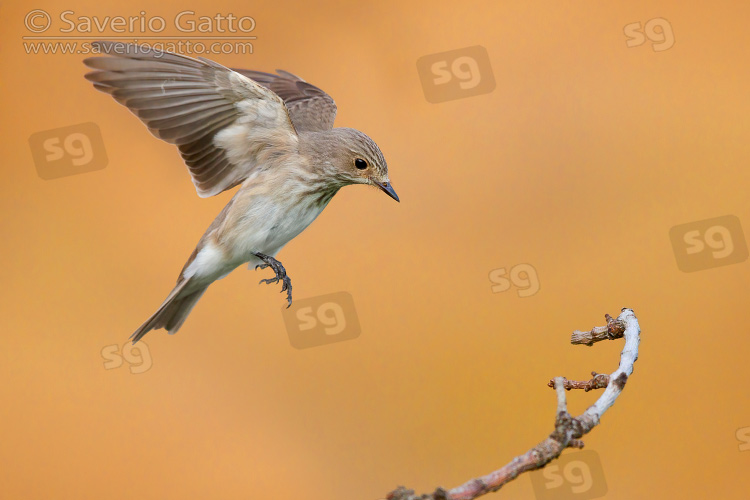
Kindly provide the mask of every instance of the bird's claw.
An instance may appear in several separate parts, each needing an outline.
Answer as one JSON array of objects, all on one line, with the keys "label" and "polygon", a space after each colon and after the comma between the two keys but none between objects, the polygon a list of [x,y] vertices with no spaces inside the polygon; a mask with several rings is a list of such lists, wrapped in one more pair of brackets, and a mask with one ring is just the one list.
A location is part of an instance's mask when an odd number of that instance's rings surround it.
[{"label": "bird's claw", "polygon": [[292,287],[290,278],[287,276],[282,277],[282,287],[280,293],[287,292],[287,299],[288,303],[287,308],[289,308],[292,304]]},{"label": "bird's claw", "polygon": [[255,256],[262,260],[263,264],[256,265],[255,269],[264,269],[269,267],[275,272],[275,277],[267,279],[260,280],[259,284],[272,284],[282,282],[282,287],[280,293],[287,292],[287,298],[288,304],[287,308],[291,306],[292,302],[292,287],[290,278],[287,275],[284,266],[277,260],[272,257],[260,253],[256,253]]}]

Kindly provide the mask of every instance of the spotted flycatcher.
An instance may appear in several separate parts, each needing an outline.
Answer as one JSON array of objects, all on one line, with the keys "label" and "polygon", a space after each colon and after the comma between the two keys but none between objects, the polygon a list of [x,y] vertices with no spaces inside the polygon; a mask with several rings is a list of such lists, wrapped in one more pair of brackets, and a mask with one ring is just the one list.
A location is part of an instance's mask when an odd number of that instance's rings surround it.
[{"label": "spotted flycatcher", "polygon": [[95,71],[85,74],[95,87],[129,108],[155,136],[178,147],[200,197],[209,197],[239,185],[239,189],[206,231],[181,272],[176,285],[155,313],[137,329],[131,338],[136,342],[152,329],[165,328],[171,335],[178,330],[209,285],[243,264],[274,270],[275,277],[261,282],[281,284],[291,306],[291,283],[283,266],[274,257],[292,239],[302,232],[321,212],[341,187],[352,184],[376,186],[398,202],[397,196],[389,180],[386,161],[376,143],[362,132],[348,128],[333,128],[337,108],[332,98],[320,89],[290,73],[278,70],[276,74],[245,70],[233,70],[203,58],[195,59],[136,45],[101,41],[92,44],[98,53],[110,56],[88,58],[83,62]]}]

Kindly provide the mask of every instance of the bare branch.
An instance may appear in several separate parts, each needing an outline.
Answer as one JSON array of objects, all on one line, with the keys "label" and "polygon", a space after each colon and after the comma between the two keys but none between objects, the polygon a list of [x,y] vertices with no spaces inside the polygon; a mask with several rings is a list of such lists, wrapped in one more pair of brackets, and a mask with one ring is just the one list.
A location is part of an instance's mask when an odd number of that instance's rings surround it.
[{"label": "bare branch", "polygon": [[594,327],[590,332],[583,332],[577,330],[573,332],[571,339],[571,344],[584,344],[590,346],[597,342],[604,340],[612,340],[623,337],[624,332],[626,327],[625,323],[621,320],[622,314],[616,320],[606,313],[605,318],[607,322],[607,326],[599,327]]},{"label": "bare branch", "polygon": [[[620,363],[617,369],[610,375],[592,373],[593,378],[586,382],[569,381],[562,377],[557,377],[548,384],[556,389],[557,401],[557,410],[555,422],[555,430],[543,441],[524,454],[517,457],[503,467],[489,474],[469,481],[462,485],[450,490],[438,488],[431,494],[415,495],[413,490],[409,490],[402,486],[387,495],[387,500],[472,500],[485,494],[499,490],[503,486],[525,472],[541,468],[561,454],[566,447],[582,448],[584,444],[581,438],[599,424],[602,415],[612,406],[623,390],[626,383],[633,370],[633,366],[638,357],[638,350],[640,339],[640,327],[632,309],[624,308],[616,320],[606,314],[607,327],[594,327],[590,332],[575,331],[570,343],[590,345],[601,340],[625,337],[625,345],[621,353]],[[579,389],[589,390],[606,387],[597,401],[578,417],[571,417],[567,410],[566,390]]]},{"label": "bare branch", "polygon": [[[586,392],[595,389],[607,388],[609,381],[609,375],[605,374],[598,374],[592,370],[592,376],[593,378],[587,381],[573,381],[563,378],[565,390],[578,389],[582,389]],[[547,383],[549,387],[554,387],[554,379]]]}]

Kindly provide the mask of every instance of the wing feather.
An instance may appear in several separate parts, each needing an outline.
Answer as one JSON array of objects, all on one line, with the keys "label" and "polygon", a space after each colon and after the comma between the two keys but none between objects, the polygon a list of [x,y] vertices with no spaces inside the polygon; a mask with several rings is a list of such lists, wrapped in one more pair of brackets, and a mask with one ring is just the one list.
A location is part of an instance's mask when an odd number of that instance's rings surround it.
[{"label": "wing feather", "polygon": [[190,173],[199,196],[204,197],[215,195],[242,182],[262,160],[262,154],[269,151],[295,149],[298,139],[290,113],[281,97],[268,88],[220,64],[202,58],[196,59],[131,44],[101,41],[92,44],[103,56],[85,59],[84,63],[94,70],[85,76],[98,90],[107,93],[134,113],[155,136],[178,147]]},{"label": "wing feather", "polygon": [[295,127],[298,131],[323,131],[332,130],[337,110],[335,102],[327,93],[297,76],[284,70],[277,70],[277,74],[274,74],[251,70],[235,69],[235,71],[251,79],[275,93],[284,100]]}]

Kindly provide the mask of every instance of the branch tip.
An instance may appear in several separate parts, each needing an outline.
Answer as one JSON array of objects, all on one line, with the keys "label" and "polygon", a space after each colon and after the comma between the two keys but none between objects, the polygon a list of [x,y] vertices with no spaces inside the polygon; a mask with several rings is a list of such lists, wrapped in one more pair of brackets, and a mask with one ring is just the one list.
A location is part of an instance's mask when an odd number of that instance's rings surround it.
[{"label": "branch tip", "polygon": [[[609,383],[610,376],[606,374],[599,374],[591,371],[593,378],[587,381],[574,381],[563,378],[564,384],[564,388],[568,391],[572,389],[582,389],[586,392],[595,389],[599,389],[606,388]],[[554,387],[554,380],[550,380],[547,384],[548,387]]]},{"label": "branch tip", "polygon": [[[621,314],[616,318],[612,318],[609,314],[605,314],[606,326],[595,327],[589,332],[574,331],[571,337],[571,343],[589,345],[604,340],[610,340],[625,337],[625,345],[622,350],[618,369],[610,375],[591,372],[592,378],[587,381],[570,381],[563,377],[556,377],[550,380],[547,385],[555,389],[557,397],[557,412],[555,417],[554,430],[546,439],[525,453],[514,458],[503,467],[482,477],[476,478],[450,490],[438,488],[432,493],[416,496],[413,491],[401,486],[387,495],[386,500],[473,500],[478,497],[497,490],[524,472],[542,468],[548,463],[558,457],[567,448],[584,448],[584,443],[581,438],[599,424],[601,416],[611,407],[622,392],[633,370],[633,366],[638,357],[638,349],[640,338],[640,328],[634,312],[628,308],[623,308]],[[581,389],[586,390],[605,389],[598,399],[581,415],[573,417],[567,412],[566,391],[573,389]]]}]

